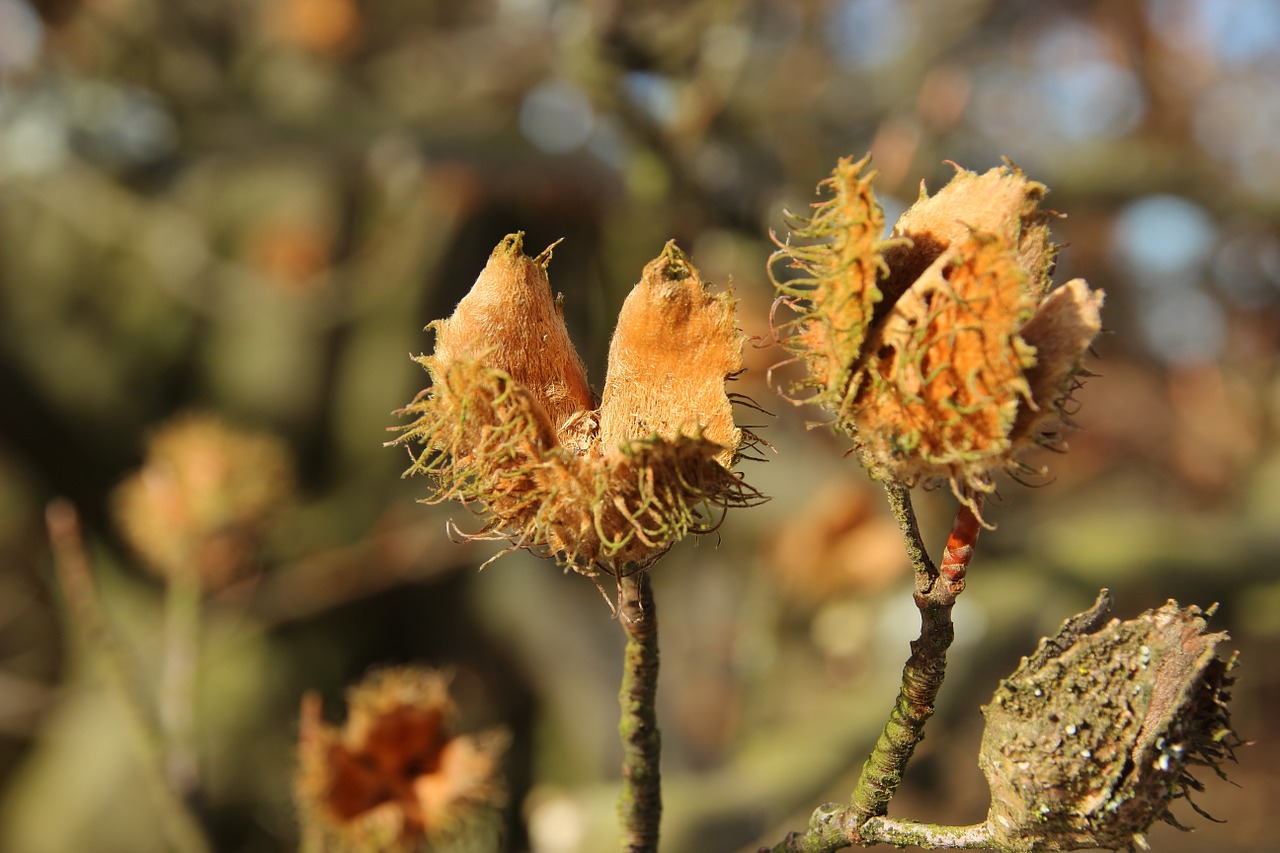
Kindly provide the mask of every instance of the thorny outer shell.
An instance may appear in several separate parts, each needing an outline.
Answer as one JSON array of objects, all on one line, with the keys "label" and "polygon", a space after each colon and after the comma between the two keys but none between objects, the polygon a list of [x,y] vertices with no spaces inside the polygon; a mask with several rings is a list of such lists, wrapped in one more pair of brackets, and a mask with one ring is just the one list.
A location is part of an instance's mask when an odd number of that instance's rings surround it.
[{"label": "thorny outer shell", "polygon": [[1219,765],[1239,742],[1230,726],[1227,704],[1234,662],[1217,658],[1217,646],[1228,639],[1226,633],[1207,633],[1204,616],[1196,606],[1181,608],[1174,601],[1129,621],[1099,624],[1105,613],[1105,592],[1094,610],[1068,622],[1055,640],[1048,640],[1003,683],[983,711],[987,722],[979,759],[993,796],[988,825],[1005,850],[1071,850],[1096,846],[1112,849],[1142,846],[1147,828],[1158,818],[1178,825],[1168,810],[1174,800],[1201,786],[1189,773],[1194,765],[1207,765],[1220,774]]}]

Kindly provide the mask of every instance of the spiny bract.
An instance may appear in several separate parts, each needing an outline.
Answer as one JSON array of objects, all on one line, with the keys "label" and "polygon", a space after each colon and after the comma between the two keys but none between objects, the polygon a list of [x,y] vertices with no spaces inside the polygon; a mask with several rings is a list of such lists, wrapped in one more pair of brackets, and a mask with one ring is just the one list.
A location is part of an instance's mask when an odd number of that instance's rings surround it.
[{"label": "spiny bract", "polygon": [[1065,410],[1085,371],[1081,361],[1099,330],[1103,294],[1077,279],[1050,293],[1050,277],[1058,247],[1049,242],[1049,213],[1038,208],[1046,189],[1010,165],[979,174],[959,169],[949,184],[931,198],[924,190],[885,239],[883,214],[871,187],[874,174],[862,174],[867,162],[844,158],[818,189],[829,193],[809,217],[795,220],[792,240],[781,243],[773,259],[785,259],[800,275],[777,283],[780,304],[796,314],[776,327],[779,339],[804,363],[807,375],[792,384],[792,396],[825,407],[854,442],[862,461],[876,477],[905,483],[946,482],[960,499],[975,507],[974,495],[991,491],[994,470],[1024,470],[1015,456],[1029,444],[1051,441],[1053,421],[1070,423]]},{"label": "spiny bract", "polygon": [[713,530],[725,509],[763,499],[731,469],[753,437],[735,425],[723,383],[743,369],[740,334],[731,293],[711,294],[699,274],[673,242],[650,264],[625,302],[612,340],[603,398],[597,406],[546,275],[550,249],[534,259],[524,255],[520,233],[500,242],[480,276],[450,318],[432,324],[438,334],[434,354],[417,358],[433,381],[403,412],[416,418],[394,443],[414,442],[421,446],[408,473],[429,473],[436,484],[430,501],[459,500],[488,515],[487,525],[469,538],[501,538],[555,558],[584,574],[620,577],[648,567],[682,536]]}]

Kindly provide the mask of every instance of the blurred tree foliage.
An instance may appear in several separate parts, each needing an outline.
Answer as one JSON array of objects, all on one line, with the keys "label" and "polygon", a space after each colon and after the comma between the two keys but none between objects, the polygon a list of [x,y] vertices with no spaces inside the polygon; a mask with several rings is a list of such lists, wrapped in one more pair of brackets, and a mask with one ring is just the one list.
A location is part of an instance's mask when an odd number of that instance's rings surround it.
[{"label": "blurred tree foliage", "polygon": [[[941,709],[897,807],[931,820],[976,821],[986,809],[975,761],[979,704],[1038,637],[1110,585],[1124,614],[1179,599],[1224,605],[1218,618],[1245,652],[1236,728],[1256,738],[1280,694],[1274,660],[1280,644],[1280,205],[1280,8],[1267,0],[1091,0],[1047,5],[1016,0],[720,0],[427,2],[332,0],[0,0],[0,791],[0,848],[20,851],[161,849],[119,713],[52,582],[41,511],[51,497],[69,497],[89,524],[105,607],[150,675],[160,665],[160,589],[123,544],[111,515],[111,490],[139,465],[148,431],[179,411],[200,410],[283,437],[299,470],[299,496],[266,537],[263,577],[226,588],[207,602],[195,704],[200,814],[219,850],[277,850],[297,844],[289,781],[299,696],[316,687],[332,702],[371,665],[411,661],[452,666],[463,713],[512,730],[506,848],[569,852],[613,845],[617,633],[594,590],[517,554],[475,574],[491,551],[447,543],[444,522],[464,509],[413,505],[417,484],[396,480],[406,460],[381,446],[393,410],[425,381],[406,355],[429,347],[421,326],[449,312],[502,234],[522,229],[534,250],[564,236],[550,271],[596,384],[615,312],[644,262],[674,236],[711,281],[734,281],[748,333],[768,338],[768,236],[842,155],[872,151],[890,222],[925,180],[939,187],[955,162],[982,171],[1007,156],[1050,187],[1063,252],[1058,280],[1080,275],[1107,291],[1106,337],[1056,481],[1038,492],[1005,483],[957,621],[960,641]],[[654,576],[664,613],[663,709],[669,773],[666,850],[737,850],[846,791],[889,699],[913,621],[904,562],[882,543],[895,534],[861,472],[764,384],[778,350],[757,348],[743,390],[777,414],[765,434],[779,455],[750,475],[775,501],[730,519],[716,541],[680,546]],[[1235,789],[1211,788],[1199,804],[1230,822],[1188,838],[1169,829],[1152,839],[1161,850],[1259,850],[1274,842],[1280,756],[1268,742],[1244,751]],[[921,507],[926,524],[948,515],[946,495]]]}]

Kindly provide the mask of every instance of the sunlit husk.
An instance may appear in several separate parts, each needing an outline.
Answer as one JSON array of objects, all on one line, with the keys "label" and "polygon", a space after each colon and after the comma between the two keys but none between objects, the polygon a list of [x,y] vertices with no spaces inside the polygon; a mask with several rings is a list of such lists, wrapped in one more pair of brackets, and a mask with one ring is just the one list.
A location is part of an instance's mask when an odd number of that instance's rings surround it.
[{"label": "sunlit husk", "polygon": [[1020,331],[1021,338],[1035,350],[1035,363],[1025,371],[1030,396],[1021,401],[1013,429],[1015,436],[1036,436],[1041,425],[1054,421],[1071,422],[1069,409],[1073,394],[1087,375],[1084,360],[1092,343],[1101,330],[1101,310],[1104,292],[1091,290],[1082,279],[1074,279],[1050,294]]},{"label": "sunlit husk", "polygon": [[698,273],[674,243],[668,243],[660,256],[646,266],[641,279],[624,302],[611,343],[607,376],[600,409],[600,443],[605,454],[615,454],[635,441],[654,435],[669,440],[678,436],[697,437],[722,447],[716,459],[724,467],[731,466],[744,437],[734,422],[732,406],[724,391],[725,379],[743,370],[743,335],[737,330],[734,300],[731,293],[710,294]]},{"label": "sunlit husk", "polygon": [[553,297],[546,269],[551,257],[550,247],[535,259],[523,253],[523,234],[517,233],[505,237],[493,251],[487,265],[450,317],[431,324],[437,336],[433,362],[444,367],[456,361],[478,361],[506,373],[541,406],[553,428],[559,429],[577,413],[596,408],[582,361],[570,341],[559,297]]},{"label": "sunlit husk", "polygon": [[811,217],[794,217],[791,240],[777,250],[770,262],[771,273],[776,260],[785,259],[800,275],[775,282],[782,301],[799,316],[782,324],[775,330],[783,344],[805,361],[807,376],[793,384],[789,393],[843,415],[856,391],[858,360],[872,323],[874,307],[883,299],[877,282],[889,274],[882,253],[890,245],[883,241],[884,214],[871,189],[874,173],[861,174],[869,159],[841,158],[831,176],[819,184],[819,192],[828,191],[832,197],[815,205]]},{"label": "sunlit husk", "polygon": [[888,240],[878,239],[883,223],[868,179],[857,177],[862,164],[844,159],[824,185],[833,193],[794,234],[806,241],[827,239],[825,243],[781,247],[779,254],[807,274],[798,281],[779,284],[779,304],[798,312],[798,317],[777,327],[782,343],[802,356],[809,374],[795,386],[835,415],[836,425],[853,439],[861,460],[876,477],[905,483],[944,482],[963,500],[976,507],[973,495],[993,489],[992,472],[1023,470],[1016,455],[1029,444],[1042,443],[1056,422],[1065,422],[1070,396],[1086,373],[1081,362],[1098,330],[1102,295],[1078,280],[1050,295],[1050,280],[1057,248],[1048,237],[1052,213],[1039,209],[1046,189],[1010,165],[979,174],[962,170],[933,197],[925,193],[902,215]]},{"label": "sunlit husk", "polygon": [[[736,329],[732,296],[708,293],[696,271],[673,244],[650,265],[626,303],[611,347],[609,373],[601,409],[562,407],[549,415],[546,394],[537,394],[515,376],[533,376],[542,389],[574,386],[522,363],[538,356],[534,348],[506,347],[504,339],[475,339],[465,349],[453,343],[457,330],[474,324],[470,312],[483,303],[486,315],[501,312],[491,304],[465,298],[452,318],[438,325],[450,338],[433,356],[419,358],[434,383],[402,412],[416,417],[398,441],[422,445],[408,473],[429,473],[436,487],[428,502],[460,500],[487,517],[483,528],[465,537],[502,539],[553,558],[585,574],[625,575],[648,567],[681,537],[714,529],[726,508],[758,501],[761,496],[730,470],[743,445],[744,433],[734,425],[724,380],[741,369],[742,336]],[[558,361],[576,376],[577,354]],[[475,334],[505,334],[505,327],[481,326]]]},{"label": "sunlit husk", "polygon": [[1027,287],[1037,302],[1049,289],[1058,247],[1051,242],[1049,224],[1057,214],[1039,209],[1047,188],[1042,184],[1029,180],[1021,170],[1012,166],[1001,166],[980,174],[959,168],[951,180],[933,196],[929,196],[922,183],[918,199],[895,223],[892,234],[899,241],[885,248],[885,261],[891,272],[883,288],[886,295],[883,310],[890,308],[924,271],[942,255],[952,253],[974,233],[994,234],[1003,239],[1014,254],[1017,266],[1027,275]]},{"label": "sunlit husk", "polygon": [[1030,317],[1035,305],[1006,240],[993,233],[973,233],[930,266],[901,298],[875,333],[852,415],[853,433],[866,464],[875,472],[906,482],[940,479],[956,484],[981,482],[985,472],[1003,465],[1013,446],[1011,430],[1020,404],[1030,393],[1022,371],[1034,362],[1034,355],[1017,334],[1023,322]]}]

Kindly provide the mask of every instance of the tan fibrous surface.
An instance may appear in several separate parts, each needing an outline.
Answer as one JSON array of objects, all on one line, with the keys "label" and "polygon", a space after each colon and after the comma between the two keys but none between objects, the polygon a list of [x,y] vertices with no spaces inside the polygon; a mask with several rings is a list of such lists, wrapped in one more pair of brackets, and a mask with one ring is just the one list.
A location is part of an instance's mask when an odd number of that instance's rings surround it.
[{"label": "tan fibrous surface", "polygon": [[1029,394],[1022,370],[1034,363],[1034,355],[1017,334],[1022,323],[1030,317],[1033,304],[1006,240],[993,233],[972,233],[926,271],[902,297],[875,335],[854,409],[853,422],[864,453],[878,469],[903,471],[903,479],[944,477],[958,482],[967,480],[1000,463],[1011,447],[1011,428],[1020,402]]},{"label": "tan fibrous surface", "polygon": [[[627,300],[612,343],[603,403],[597,410],[545,278],[535,276],[515,234],[503,241],[473,290],[448,320],[439,322],[436,352],[420,359],[433,381],[403,412],[416,417],[398,440],[422,446],[409,473],[430,474],[436,487],[428,502],[460,500],[487,518],[483,527],[467,538],[504,539],[554,559],[585,574],[620,576],[647,568],[683,536],[714,530],[726,509],[763,499],[731,469],[750,436],[735,426],[723,383],[741,368],[742,334],[737,330],[731,294],[711,294],[691,264],[672,243],[651,263]],[[496,287],[495,281],[509,281],[512,267],[520,272],[514,286]]]},{"label": "tan fibrous surface", "polygon": [[861,166],[845,159],[821,186],[834,193],[796,233],[804,239],[826,241],[801,247],[783,246],[779,253],[808,276],[779,286],[779,304],[800,314],[777,328],[781,342],[804,358],[809,375],[792,390],[813,388],[811,400],[834,414],[837,426],[852,438],[862,461],[874,476],[906,483],[943,482],[971,506],[974,494],[992,490],[992,473],[1001,469],[1026,473],[1016,455],[1030,444],[1052,442],[1085,372],[1082,361],[1099,329],[1102,295],[1078,279],[1051,293],[1050,279],[1058,246],[1050,242],[1049,223],[1055,215],[1039,208],[1046,189],[1010,165],[979,174],[962,170],[935,196],[924,193],[902,216],[886,241],[868,229],[883,218],[848,211],[879,210],[867,178],[857,178]]},{"label": "tan fibrous surface", "polygon": [[456,712],[448,690],[448,676],[415,666],[377,670],[348,692],[348,718],[341,728],[324,723],[319,695],[307,694],[302,705],[296,790],[302,817],[327,837],[330,849],[359,851],[406,851],[459,832],[478,809],[499,804],[505,796],[499,773],[508,737],[498,729],[471,735],[454,735],[449,728]]},{"label": "tan fibrous surface", "polygon": [[733,418],[732,405],[724,391],[725,379],[743,370],[743,335],[738,331],[733,296],[727,292],[712,294],[683,253],[671,241],[659,257],[645,266],[641,279],[623,304],[610,346],[608,372],[599,413],[600,444],[606,454],[616,454],[633,441],[655,435],[671,440],[679,435],[705,439],[722,447],[716,461],[729,468],[743,437]]},{"label": "tan fibrous surface", "polygon": [[1083,279],[1074,279],[1049,294],[1031,319],[1019,330],[1020,337],[1035,350],[1035,363],[1024,372],[1029,390],[1029,397],[1021,401],[1012,433],[1017,436],[1034,435],[1038,426],[1057,417],[1066,417],[1063,406],[1084,376],[1079,365],[1082,354],[1086,352],[1101,329],[1102,292],[1090,289]]},{"label": "tan fibrous surface", "polygon": [[980,174],[957,167],[956,174],[948,184],[931,197],[921,185],[919,198],[895,223],[891,236],[903,241],[886,248],[886,262],[892,272],[885,288],[890,306],[908,288],[923,269],[975,232],[993,234],[1006,240],[1012,249],[1017,265],[1028,277],[1028,287],[1038,302],[1048,289],[1058,249],[1050,240],[1049,224],[1057,214],[1039,208],[1047,190],[1043,184],[1029,180],[1021,170],[1011,166],[1002,166]]},{"label": "tan fibrous surface", "polygon": [[1219,774],[1240,742],[1231,727],[1228,710],[1234,657],[1223,660],[1216,651],[1228,635],[1206,632],[1206,615],[1194,606],[1182,608],[1174,600],[1133,620],[1101,623],[1107,606],[1105,592],[1093,610],[1069,621],[1055,638],[1045,640],[1000,687],[983,711],[987,723],[979,759],[993,796],[987,825],[1004,850],[1128,849],[1145,846],[1145,832],[1156,819],[1179,825],[1170,810],[1175,801],[1201,788],[1192,774],[1198,766]]},{"label": "tan fibrous surface", "polygon": [[819,184],[819,192],[830,191],[831,197],[815,205],[810,217],[796,217],[791,235],[802,242],[781,244],[769,265],[772,274],[774,260],[786,260],[791,268],[800,271],[797,277],[775,282],[781,302],[799,315],[775,329],[784,345],[804,359],[808,375],[789,390],[791,394],[806,395],[805,399],[841,413],[851,391],[849,383],[856,378],[848,368],[857,362],[872,322],[874,308],[883,298],[877,282],[889,274],[881,253],[888,246],[881,238],[885,219],[871,186],[875,173],[861,174],[869,159],[841,158],[831,176]]},{"label": "tan fibrous surface", "polygon": [[460,302],[451,317],[432,323],[437,335],[433,362],[444,366],[460,360],[480,361],[488,366],[506,372],[540,404],[552,425],[558,429],[576,413],[596,408],[583,364],[569,337],[559,299],[553,296],[545,267],[551,260],[551,248],[534,259],[523,252],[523,235],[514,233],[501,241],[467,295]]}]

